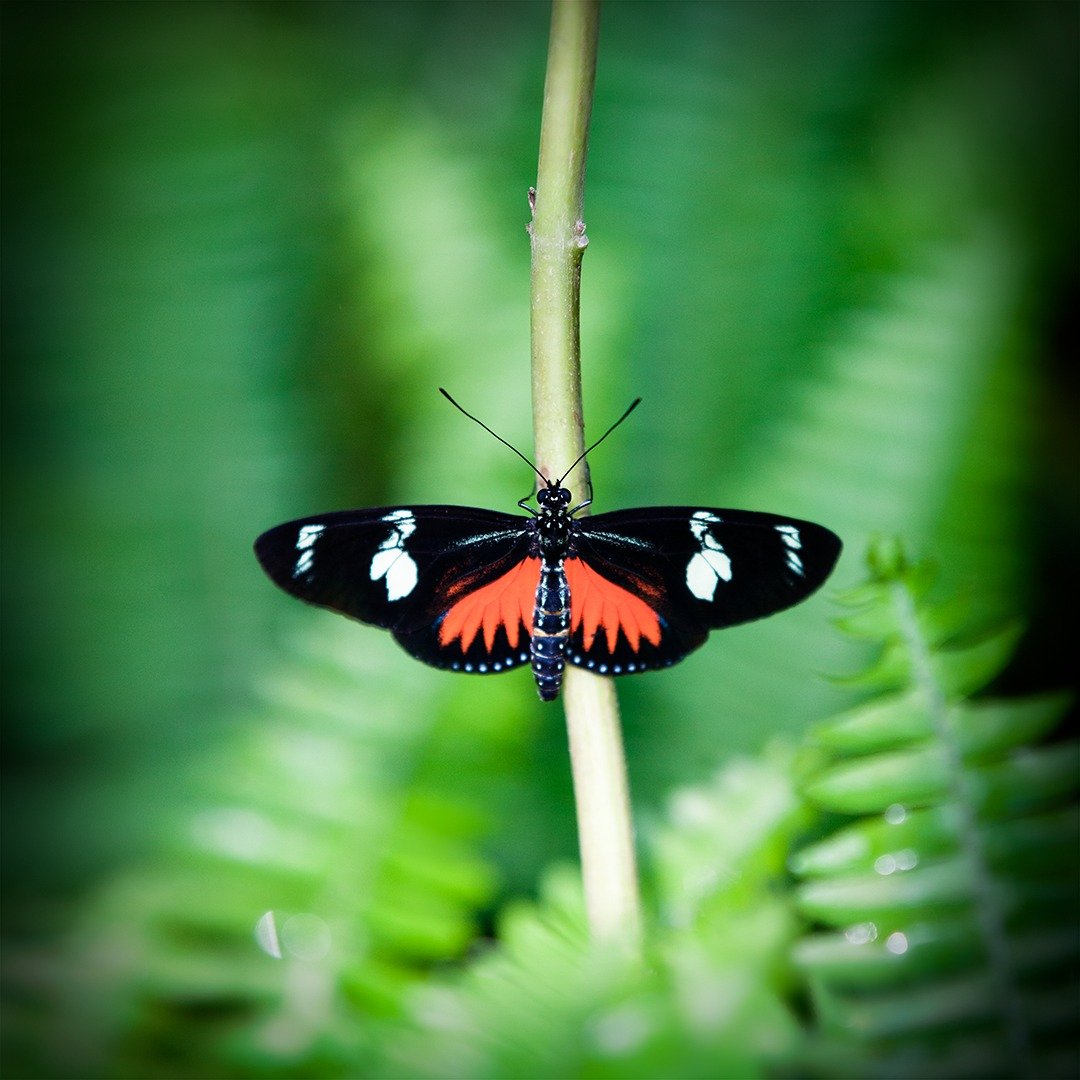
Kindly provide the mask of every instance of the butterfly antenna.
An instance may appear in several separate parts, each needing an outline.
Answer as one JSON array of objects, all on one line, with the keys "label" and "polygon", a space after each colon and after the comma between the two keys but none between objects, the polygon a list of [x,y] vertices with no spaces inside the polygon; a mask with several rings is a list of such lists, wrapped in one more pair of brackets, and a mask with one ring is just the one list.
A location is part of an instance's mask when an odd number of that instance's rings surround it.
[{"label": "butterfly antenna", "polygon": [[560,484],[586,456],[609,436],[617,427],[621,425],[640,403],[642,399],[638,396],[629,406],[619,418],[609,427],[605,433],[586,449],[582,453],[565,472],[558,482]]},{"label": "butterfly antenna", "polygon": [[496,433],[484,423],[466,410],[443,388],[439,386],[439,392],[456,408],[467,417],[475,422],[524,461],[540,478],[546,484],[550,483],[547,479],[530,460],[515,447]]}]

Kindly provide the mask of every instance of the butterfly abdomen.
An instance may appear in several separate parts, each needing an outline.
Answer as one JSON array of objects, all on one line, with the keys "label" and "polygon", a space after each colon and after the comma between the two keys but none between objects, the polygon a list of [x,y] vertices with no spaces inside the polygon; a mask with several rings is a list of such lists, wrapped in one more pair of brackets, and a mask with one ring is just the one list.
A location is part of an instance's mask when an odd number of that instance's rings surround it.
[{"label": "butterfly abdomen", "polygon": [[570,596],[562,558],[549,562],[545,559],[542,567],[536,595],[531,642],[531,666],[541,700],[550,701],[557,698],[561,685],[565,661],[564,657],[570,631]]}]

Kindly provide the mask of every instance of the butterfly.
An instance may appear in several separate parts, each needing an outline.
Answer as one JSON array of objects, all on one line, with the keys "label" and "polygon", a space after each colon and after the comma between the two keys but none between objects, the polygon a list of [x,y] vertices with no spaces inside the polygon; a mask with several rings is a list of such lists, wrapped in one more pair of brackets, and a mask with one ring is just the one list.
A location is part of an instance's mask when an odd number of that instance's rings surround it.
[{"label": "butterfly", "polygon": [[294,597],[391,631],[408,654],[434,667],[472,674],[491,674],[530,664],[541,700],[557,699],[567,663],[604,675],[622,675],[669,667],[703,644],[710,631],[762,618],[802,602],[825,582],[840,555],[841,539],[820,524],[760,512],[678,506],[638,508],[579,517],[592,498],[575,506],[563,479],[639,405],[639,398],[559,479],[547,479],[522,454],[475,417],[469,416],[526,461],[541,479],[535,511],[523,498],[518,505],[529,517],[454,505],[400,506],[332,512],[279,525],[258,536],[254,550],[270,580]]}]

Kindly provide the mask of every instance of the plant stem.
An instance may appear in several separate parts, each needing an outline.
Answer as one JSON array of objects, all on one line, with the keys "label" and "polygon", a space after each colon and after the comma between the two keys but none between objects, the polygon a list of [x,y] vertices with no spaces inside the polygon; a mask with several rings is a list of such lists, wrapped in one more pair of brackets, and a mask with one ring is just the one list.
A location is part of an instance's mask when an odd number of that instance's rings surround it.
[{"label": "plant stem", "polygon": [[[579,313],[581,260],[587,242],[582,214],[587,138],[595,70],[599,13],[599,0],[554,0],[542,119],[538,173],[531,233],[532,243],[531,308],[533,409],[537,466],[545,476],[557,477],[584,449],[580,368]],[[627,777],[617,705],[611,681],[571,667],[566,672],[563,694],[572,766],[586,907],[592,937],[636,955],[640,948],[640,912]],[[587,465],[583,462],[565,482],[579,502],[586,490]]]}]

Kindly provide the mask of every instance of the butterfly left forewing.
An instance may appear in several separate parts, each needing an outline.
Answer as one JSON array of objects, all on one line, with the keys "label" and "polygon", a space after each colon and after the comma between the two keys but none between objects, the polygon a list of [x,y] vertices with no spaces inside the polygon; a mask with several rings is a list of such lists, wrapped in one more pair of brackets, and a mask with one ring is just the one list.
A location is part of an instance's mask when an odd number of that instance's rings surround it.
[{"label": "butterfly left forewing", "polygon": [[759,619],[794,605],[811,595],[827,578],[840,554],[840,541],[831,531],[813,523],[756,512],[675,507],[664,507],[612,512],[578,521],[575,534],[576,550],[566,564],[571,588],[571,662],[603,673],[619,674],[670,665],[704,642],[710,630]]},{"label": "butterfly left forewing", "polygon": [[501,670],[522,663],[522,639],[527,655],[529,618],[522,619],[520,599],[530,591],[524,518],[472,508],[448,506],[420,506],[337,512],[290,522],[273,528],[258,538],[254,549],[264,569],[274,582],[296,598],[390,630],[409,653],[434,666],[470,670]]}]

